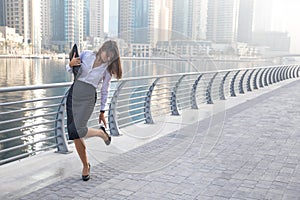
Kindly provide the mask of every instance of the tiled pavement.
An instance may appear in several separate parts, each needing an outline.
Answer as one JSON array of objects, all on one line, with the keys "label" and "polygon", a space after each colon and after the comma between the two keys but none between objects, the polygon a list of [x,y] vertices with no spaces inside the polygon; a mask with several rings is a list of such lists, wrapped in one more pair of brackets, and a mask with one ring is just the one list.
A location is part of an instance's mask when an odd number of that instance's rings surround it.
[{"label": "tiled pavement", "polygon": [[125,153],[116,155],[106,161],[92,164],[90,181],[84,182],[80,180],[80,174],[76,174],[21,197],[21,199],[117,199],[219,199],[300,199],[300,81],[298,80],[261,96],[220,113],[213,117],[199,122]]}]

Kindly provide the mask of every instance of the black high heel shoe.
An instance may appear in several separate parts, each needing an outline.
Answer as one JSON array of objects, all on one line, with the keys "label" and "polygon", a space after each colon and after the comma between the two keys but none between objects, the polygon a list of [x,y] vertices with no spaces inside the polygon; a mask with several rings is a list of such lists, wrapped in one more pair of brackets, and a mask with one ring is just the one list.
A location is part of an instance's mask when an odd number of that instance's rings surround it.
[{"label": "black high heel shoe", "polygon": [[[89,174],[87,175],[82,175],[82,180],[84,181],[88,181],[90,179],[90,175]],[[90,174],[90,170],[91,166],[89,162],[88,164],[89,168],[88,172],[89,171]]]},{"label": "black high heel shoe", "polygon": [[100,129],[105,133],[108,138],[109,139],[105,141],[105,143],[107,146],[110,145],[111,141],[111,138],[108,134],[103,126],[100,126]]}]

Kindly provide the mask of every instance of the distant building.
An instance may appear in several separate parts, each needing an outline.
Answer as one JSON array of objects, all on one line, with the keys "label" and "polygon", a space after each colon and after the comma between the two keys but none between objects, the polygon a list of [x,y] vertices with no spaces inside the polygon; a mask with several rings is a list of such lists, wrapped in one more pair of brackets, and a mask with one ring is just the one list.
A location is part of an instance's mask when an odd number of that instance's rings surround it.
[{"label": "distant building", "polygon": [[134,43],[153,44],[153,37],[154,21],[153,17],[154,9],[154,5],[153,0],[119,0],[119,12],[118,25],[119,23],[118,30],[118,36],[126,42],[130,44]]},{"label": "distant building", "polygon": [[202,40],[206,38],[206,30],[207,10],[207,0],[196,0],[198,1],[188,0],[184,1],[180,0],[173,0],[172,23],[172,39],[175,40],[191,39],[196,40]]},{"label": "distant building", "polygon": [[51,2],[54,2],[51,0],[42,0],[41,3],[41,38],[42,48],[46,48],[46,49],[50,48],[51,34]]},{"label": "distant building", "polygon": [[11,28],[6,26],[0,26],[0,53],[3,54],[16,54],[19,49],[20,45],[23,44],[23,37],[17,33],[16,34],[15,28]]},{"label": "distant building", "polygon": [[84,20],[83,16],[84,12],[84,0],[56,0],[51,2],[51,41],[52,49],[55,49],[61,52],[68,52],[75,42],[77,44],[80,50],[83,48],[84,26]]},{"label": "distant building", "polygon": [[41,53],[41,0],[30,1],[26,0],[21,0],[17,1],[11,0],[7,0],[0,4],[6,8],[5,24],[9,27],[15,28],[16,32],[24,37],[24,43],[32,46],[32,53],[37,54]]},{"label": "distant building", "polygon": [[253,27],[253,31],[257,32],[270,31],[271,31],[272,25],[272,20],[273,12],[272,14],[273,8],[273,1],[275,0],[255,0],[254,5],[254,16]]},{"label": "distant building", "polygon": [[118,23],[119,5],[119,0],[109,0],[109,15],[108,32],[108,36],[111,37],[117,37],[118,35]]},{"label": "distant building", "polygon": [[208,2],[207,27],[207,40],[209,40],[216,43],[221,43],[228,44],[235,43],[237,40],[238,17],[239,5],[239,1],[237,0],[209,0]]},{"label": "distant building", "polygon": [[104,1],[102,0],[89,0],[90,8],[89,16],[90,35],[88,36],[94,37],[98,37],[103,38],[104,36]]},{"label": "distant building", "polygon": [[196,56],[207,55],[209,50],[211,47],[212,43],[208,41],[203,41],[181,40],[183,41],[175,40],[171,40],[169,41],[158,41],[157,44],[156,48],[153,50],[153,54],[159,56],[170,56],[179,57],[183,56],[190,57]]},{"label": "distant building", "polygon": [[274,32],[268,31],[270,32],[254,32],[253,35],[253,45],[258,46],[265,46],[269,47],[270,51],[277,52],[289,52],[290,46],[290,38],[287,32]]},{"label": "distant building", "polygon": [[6,26],[6,11],[5,0],[0,0],[0,26]]},{"label": "distant building", "polygon": [[8,27],[15,28],[16,32],[24,37],[24,43],[30,44],[31,43],[31,39],[30,34],[31,29],[29,25],[30,2],[25,0],[21,0],[16,3],[14,0],[5,0],[6,16],[6,24]]},{"label": "distant building", "polygon": [[252,37],[252,30],[253,18],[254,4],[254,0],[240,0],[239,10],[238,27],[238,31],[237,40],[238,42],[247,43],[251,43]]}]

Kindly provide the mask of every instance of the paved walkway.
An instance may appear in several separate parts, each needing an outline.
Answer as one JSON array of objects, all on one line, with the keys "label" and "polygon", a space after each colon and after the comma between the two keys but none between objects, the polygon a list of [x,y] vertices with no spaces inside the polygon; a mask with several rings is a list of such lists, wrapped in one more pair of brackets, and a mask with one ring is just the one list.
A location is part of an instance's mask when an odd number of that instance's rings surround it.
[{"label": "paved walkway", "polygon": [[[57,180],[53,183],[20,197],[20,199],[125,199],[236,199],[300,199],[300,79],[231,108],[227,109],[199,122],[188,125],[124,153],[117,153],[102,160],[95,158],[96,154],[89,153],[93,159],[91,171],[91,180],[87,182],[80,181],[80,170],[71,173],[66,177]],[[17,197],[11,193],[10,198]],[[218,103],[222,107],[225,103]]]}]

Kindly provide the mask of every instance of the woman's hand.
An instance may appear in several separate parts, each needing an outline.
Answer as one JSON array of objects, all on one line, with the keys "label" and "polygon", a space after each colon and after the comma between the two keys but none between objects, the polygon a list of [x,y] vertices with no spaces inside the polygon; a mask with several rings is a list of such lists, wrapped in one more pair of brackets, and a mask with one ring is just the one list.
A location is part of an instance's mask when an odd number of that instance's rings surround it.
[{"label": "woman's hand", "polygon": [[99,125],[102,121],[104,126],[106,129],[107,127],[106,120],[103,112],[100,112],[99,117]]},{"label": "woman's hand", "polygon": [[70,67],[79,66],[81,63],[80,57],[75,58],[77,57],[75,57],[75,52],[73,56],[73,57],[70,62],[69,65]]}]

